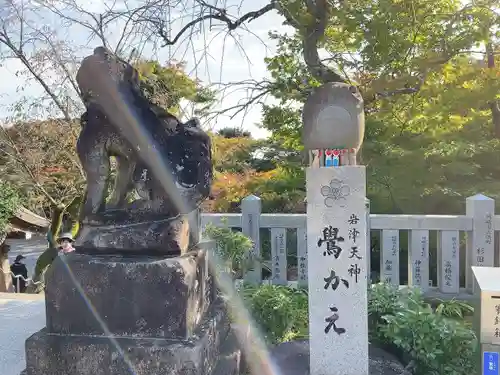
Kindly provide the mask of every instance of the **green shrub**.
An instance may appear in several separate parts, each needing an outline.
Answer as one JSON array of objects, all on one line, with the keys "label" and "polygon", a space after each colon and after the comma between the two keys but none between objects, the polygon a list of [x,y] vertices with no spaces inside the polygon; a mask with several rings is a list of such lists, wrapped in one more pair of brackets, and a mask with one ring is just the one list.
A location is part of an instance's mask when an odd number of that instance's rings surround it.
[{"label": "green shrub", "polygon": [[[474,363],[476,343],[476,337],[468,322],[463,320],[464,312],[471,313],[473,308],[463,302],[454,300],[440,303],[435,310],[426,302],[419,290],[406,289],[401,291],[386,284],[375,284],[369,290],[368,297],[369,341],[398,355],[405,364],[411,361],[415,362],[415,375],[469,375],[474,372]],[[283,286],[263,285],[256,286],[244,285],[241,292],[249,310],[264,336],[269,343],[277,343],[308,336],[308,303],[307,292]]]},{"label": "green shrub", "polygon": [[467,316],[471,316],[474,311],[473,307],[465,302],[453,299],[449,301],[437,300],[441,303],[436,308],[435,312],[440,315],[451,318],[462,319]]},{"label": "green shrub", "polygon": [[370,336],[373,341],[395,347],[406,354],[416,365],[415,374],[422,375],[467,375],[474,372],[474,358],[476,346],[476,337],[469,323],[462,319],[464,309],[470,312],[472,308],[464,303],[456,301],[443,302],[434,310],[425,302],[422,294],[417,290],[399,291],[392,287],[384,284],[376,284],[370,289],[369,298],[369,306]]},{"label": "green shrub", "polygon": [[226,262],[226,265],[234,272],[238,272],[243,273],[252,267],[251,251],[253,248],[253,241],[240,232],[234,231],[228,226],[218,227],[210,223],[205,228],[203,235],[215,241],[216,243],[216,247],[217,255]]},{"label": "green shrub", "polygon": [[4,233],[6,230],[10,220],[16,211],[19,207],[21,203],[20,197],[17,190],[10,184],[8,182],[0,181],[0,233]]},{"label": "green shrub", "polygon": [[384,316],[394,315],[399,311],[404,308],[404,303],[401,297],[401,293],[398,288],[392,287],[387,284],[374,284],[369,291],[368,296],[368,317],[369,335],[372,341],[384,342],[384,337],[379,328],[381,326],[385,324]]},{"label": "green shrub", "polygon": [[254,286],[245,284],[241,290],[242,295],[248,309],[264,335],[267,342],[274,343],[289,341],[294,339],[303,338],[308,336],[308,299],[307,292],[301,289],[296,289],[283,286],[273,285],[264,285]]}]

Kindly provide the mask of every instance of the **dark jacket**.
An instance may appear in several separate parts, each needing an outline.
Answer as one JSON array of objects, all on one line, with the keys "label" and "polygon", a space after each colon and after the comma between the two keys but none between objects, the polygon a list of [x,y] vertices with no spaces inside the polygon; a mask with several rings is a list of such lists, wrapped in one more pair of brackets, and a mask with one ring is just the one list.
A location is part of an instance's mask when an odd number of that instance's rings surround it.
[{"label": "dark jacket", "polygon": [[[26,279],[28,278],[28,271],[26,265],[20,262],[14,262],[11,266],[10,268],[12,273],[17,276],[18,275],[23,276],[25,280]],[[24,279],[23,281],[23,278],[19,278],[19,291],[17,291],[17,287],[18,283],[17,278],[13,276],[12,278],[14,287],[15,287],[17,292],[19,292],[23,293],[26,289],[26,283]]]}]

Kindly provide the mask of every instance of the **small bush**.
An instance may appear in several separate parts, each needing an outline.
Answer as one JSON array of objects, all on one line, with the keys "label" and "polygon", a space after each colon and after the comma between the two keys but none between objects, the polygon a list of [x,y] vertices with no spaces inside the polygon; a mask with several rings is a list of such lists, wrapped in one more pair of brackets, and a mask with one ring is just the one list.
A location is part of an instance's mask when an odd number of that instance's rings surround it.
[{"label": "small bush", "polygon": [[0,232],[4,232],[6,230],[10,220],[15,213],[21,203],[20,197],[18,192],[9,182],[0,181]]},{"label": "small bush", "polygon": [[241,292],[243,297],[250,312],[253,317],[262,331],[266,340],[270,343],[278,343],[306,337],[308,336],[308,297],[306,291],[277,285],[262,285],[258,286],[244,285]]},{"label": "small bush", "polygon": [[440,315],[451,318],[462,319],[467,316],[473,315],[474,309],[470,305],[464,302],[454,299],[449,301],[437,300],[441,303],[436,308],[435,312]]},{"label": "small bush", "polygon": [[229,227],[225,226],[221,227],[214,226],[213,224],[209,223],[206,227],[203,234],[216,242],[216,250],[220,258],[224,260],[230,269],[234,272],[244,273],[247,270],[251,268],[252,264],[251,250],[253,249],[253,241],[240,232],[234,231]]},{"label": "small bush", "polygon": [[370,336],[373,341],[394,347],[407,354],[409,359],[415,362],[415,374],[422,375],[467,375],[474,372],[474,359],[476,344],[476,337],[469,324],[462,319],[464,310],[471,312],[471,307],[459,301],[443,302],[434,310],[424,300],[422,295],[418,289],[401,292],[392,287],[385,284],[372,285],[369,295],[369,308]]},{"label": "small bush", "polygon": [[[469,375],[474,372],[476,339],[470,324],[463,320],[464,312],[470,313],[473,309],[463,302],[457,301],[442,302],[434,309],[424,301],[423,296],[418,290],[400,290],[386,284],[375,284],[369,290],[368,312],[369,324],[369,338],[372,343],[398,355],[405,364],[412,360],[415,364],[414,373],[418,375]],[[244,285],[241,292],[250,312],[269,343],[277,343],[299,338],[308,337],[308,300],[306,291],[282,286],[263,285],[257,286]]]}]

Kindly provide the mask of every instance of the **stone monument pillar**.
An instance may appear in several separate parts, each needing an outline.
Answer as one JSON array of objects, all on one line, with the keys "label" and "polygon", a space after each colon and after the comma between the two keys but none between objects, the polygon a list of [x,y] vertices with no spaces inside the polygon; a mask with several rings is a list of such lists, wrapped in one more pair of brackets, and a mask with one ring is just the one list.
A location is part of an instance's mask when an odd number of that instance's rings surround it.
[{"label": "stone monument pillar", "polygon": [[[331,167],[313,166],[306,168],[307,209],[307,237],[309,301],[310,375],[368,375],[369,368],[368,345],[367,279],[369,279],[367,238],[366,191],[366,175],[364,166],[355,165],[354,158],[343,158],[349,165],[336,165]],[[339,83],[324,85],[310,96],[304,107],[304,124],[303,135],[305,147],[310,150],[348,149],[356,152],[361,146],[364,133],[363,103],[360,95],[355,87]]]},{"label": "stone monument pillar", "polygon": [[307,246],[307,270],[309,305],[309,339],[284,342],[271,349],[272,361],[282,375],[397,375],[404,373],[404,367],[394,356],[368,343],[367,285],[369,277],[369,238],[368,234],[369,204],[366,199],[366,178],[365,167],[357,165],[356,154],[362,144],[364,133],[363,101],[356,87],[340,83],[328,83],[318,88],[310,95],[303,108],[303,142],[310,156],[310,164],[306,171],[307,207]]},{"label": "stone monument pillar", "polygon": [[[46,327],[26,340],[27,375],[237,375],[239,371],[239,350],[230,333],[229,321],[224,304],[218,295],[207,259],[207,243],[192,243],[197,236],[197,228],[189,244],[188,224],[197,226],[196,212],[186,217],[186,210],[179,209],[171,202],[175,192],[164,187],[155,173],[144,180],[146,194],[142,200],[130,203],[118,200],[113,207],[107,207],[103,194],[103,179],[97,177],[107,174],[109,153],[122,152],[117,187],[125,197],[135,181],[127,173],[137,165],[151,173],[149,160],[137,151],[139,147],[121,131],[114,118],[128,118],[129,124],[121,122],[120,126],[146,133],[158,143],[154,146],[166,166],[173,167],[172,177],[188,202],[187,207],[197,208],[210,189],[212,170],[209,139],[194,122],[183,123],[167,113],[162,113],[144,98],[138,89],[135,70],[102,48],[98,48],[92,56],[84,60],[78,76],[91,72],[95,77],[87,76],[86,85],[97,84],[91,91],[82,89],[88,112],[78,142],[78,152],[87,176],[87,195],[83,210],[84,229],[76,239],[75,252],[57,257],[46,275]],[[116,116],[110,103],[119,97],[133,116]]]},{"label": "stone monument pillar", "polygon": [[478,349],[479,358],[476,358],[477,371],[476,375],[496,375],[500,374],[500,274],[500,268],[496,267],[484,267],[472,266],[471,269],[474,279],[473,287],[474,293],[474,319],[473,324],[476,335],[478,339],[479,351]]}]

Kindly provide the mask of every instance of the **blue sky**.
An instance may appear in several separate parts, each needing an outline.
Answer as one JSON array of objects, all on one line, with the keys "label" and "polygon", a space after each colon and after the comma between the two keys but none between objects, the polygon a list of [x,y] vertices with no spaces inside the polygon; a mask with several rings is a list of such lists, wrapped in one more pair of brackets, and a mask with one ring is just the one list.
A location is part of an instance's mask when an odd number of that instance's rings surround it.
[{"label": "blue sky", "polygon": [[[137,40],[131,41],[130,45],[142,44],[143,48],[142,57],[154,58],[161,62],[167,61],[171,58],[187,61],[187,70],[192,77],[196,77],[207,84],[239,82],[238,81],[253,79],[258,81],[267,75],[264,58],[273,54],[276,46],[267,37],[269,31],[287,32],[291,30],[281,25],[283,18],[273,11],[250,23],[248,27],[251,32],[241,29],[229,36],[219,26],[216,30],[208,31],[209,22],[204,23],[206,31],[197,33],[190,38],[172,47],[158,48],[156,43],[141,43]],[[2,80],[0,87],[0,99],[2,103],[0,117],[8,116],[5,106],[16,102],[24,96],[36,97],[42,95],[42,89],[32,81],[27,81],[24,75],[15,75],[24,69],[18,60],[8,59],[0,68],[0,76]],[[83,56],[100,44],[97,40],[89,41],[90,31],[78,25],[62,25],[60,18],[44,11],[38,14],[35,22],[37,27],[47,25],[58,32],[58,38],[73,46],[81,46],[78,50],[79,57]],[[241,113],[231,120],[228,116],[220,116],[209,126],[217,128],[228,126],[241,126],[257,137],[265,136],[266,132],[254,126],[261,121],[260,109],[257,105],[246,113]],[[251,10],[257,10],[266,4],[267,0],[245,0],[241,1],[227,0],[226,7],[230,14],[243,14]],[[221,94],[220,108],[226,108],[236,105],[240,100],[244,100],[248,94],[242,90],[237,91],[233,89]],[[178,10],[171,14],[172,24],[172,35],[193,17],[186,11]],[[78,4],[87,11],[100,12],[104,10],[103,6],[111,1],[77,0]],[[122,25],[116,24],[106,33],[111,45],[114,45],[121,34]],[[82,15],[68,10],[65,14],[82,19]],[[210,4],[215,4],[218,0],[211,0]],[[19,87],[23,89],[22,93],[18,92]]]}]

